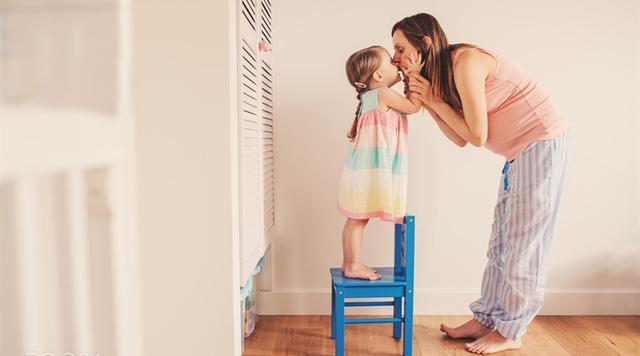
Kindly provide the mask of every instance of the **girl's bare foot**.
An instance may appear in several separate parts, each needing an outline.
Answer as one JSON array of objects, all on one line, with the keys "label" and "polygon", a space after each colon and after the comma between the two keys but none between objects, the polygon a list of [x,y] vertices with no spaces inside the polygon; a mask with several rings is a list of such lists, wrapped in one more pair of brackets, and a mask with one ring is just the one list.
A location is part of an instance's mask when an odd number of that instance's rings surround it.
[{"label": "girl's bare foot", "polygon": [[381,277],[377,272],[373,272],[361,264],[355,264],[351,265],[346,265],[344,269],[344,275],[348,278],[357,278],[361,279],[372,280],[371,281],[380,279]]},{"label": "girl's bare foot", "polygon": [[467,343],[466,346],[468,351],[478,354],[487,354],[496,353],[501,351],[513,349],[517,349],[521,347],[521,339],[513,340],[503,337],[496,329],[488,334],[472,343]]},{"label": "girl's bare foot", "polygon": [[454,339],[465,338],[471,338],[478,339],[490,333],[492,329],[482,324],[478,320],[472,319],[461,325],[455,328],[451,328],[441,323],[440,330],[445,333],[450,337]]},{"label": "girl's bare foot", "polygon": [[[363,267],[369,271],[369,272],[379,274],[375,269],[368,266],[364,264],[359,264]],[[345,266],[343,263],[342,269],[343,273],[345,270]]]}]

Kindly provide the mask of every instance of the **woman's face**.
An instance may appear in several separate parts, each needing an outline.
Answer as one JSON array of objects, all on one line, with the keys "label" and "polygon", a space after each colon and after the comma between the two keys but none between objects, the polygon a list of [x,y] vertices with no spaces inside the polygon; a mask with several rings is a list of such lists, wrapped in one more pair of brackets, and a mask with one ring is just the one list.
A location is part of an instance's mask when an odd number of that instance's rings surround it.
[{"label": "woman's face", "polygon": [[412,52],[417,59],[417,50],[407,39],[404,34],[401,30],[396,30],[392,36],[393,45],[394,49],[394,53],[392,61],[394,65],[398,66],[403,69],[407,69],[407,63],[410,57],[409,57]]}]

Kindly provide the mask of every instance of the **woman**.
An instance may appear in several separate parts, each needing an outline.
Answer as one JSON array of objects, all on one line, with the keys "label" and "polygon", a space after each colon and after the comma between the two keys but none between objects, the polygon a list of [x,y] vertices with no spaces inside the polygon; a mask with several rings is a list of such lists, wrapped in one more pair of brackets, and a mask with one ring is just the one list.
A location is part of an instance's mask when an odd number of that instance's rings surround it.
[{"label": "woman", "polygon": [[421,72],[410,74],[406,83],[411,96],[417,96],[442,131],[453,142],[462,148],[468,142],[477,147],[484,146],[505,158],[488,251],[488,259],[482,283],[481,298],[471,303],[470,308],[474,315],[473,319],[455,329],[441,324],[441,330],[452,338],[475,338],[474,342],[466,344],[468,351],[484,354],[519,348],[528,325],[542,307],[551,245],[560,197],[572,159],[572,140],[568,122],[556,109],[543,89],[525,73],[509,62],[489,51],[470,44],[450,45],[444,32],[433,16],[422,13],[401,20],[393,26],[394,63],[403,70],[411,58],[420,57],[426,61]]}]

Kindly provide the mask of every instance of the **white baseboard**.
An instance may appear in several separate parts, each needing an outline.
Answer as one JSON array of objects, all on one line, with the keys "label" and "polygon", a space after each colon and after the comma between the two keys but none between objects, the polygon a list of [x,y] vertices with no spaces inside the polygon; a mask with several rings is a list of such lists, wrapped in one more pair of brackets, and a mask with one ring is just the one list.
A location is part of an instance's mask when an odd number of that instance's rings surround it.
[{"label": "white baseboard", "polygon": [[[545,303],[539,315],[640,315],[640,290],[548,290],[545,294]],[[258,313],[264,315],[323,315],[330,314],[331,302],[329,291],[311,290],[273,290],[259,292],[258,307]],[[468,304],[478,298],[480,293],[466,291],[417,289],[415,294],[414,307],[414,315],[470,315]],[[367,314],[371,315],[390,314],[391,307],[359,307],[346,309],[348,315]]]}]

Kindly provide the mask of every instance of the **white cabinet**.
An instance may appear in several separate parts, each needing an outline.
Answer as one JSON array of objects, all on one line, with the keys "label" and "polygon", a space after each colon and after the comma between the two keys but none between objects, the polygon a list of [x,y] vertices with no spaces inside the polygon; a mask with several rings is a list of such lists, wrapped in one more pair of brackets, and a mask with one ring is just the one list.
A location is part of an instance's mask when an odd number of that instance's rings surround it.
[{"label": "white cabinet", "polygon": [[273,70],[274,66],[273,43],[274,37],[272,0],[239,0],[238,7],[238,77],[238,147],[240,239],[240,269],[241,285],[245,283],[259,260],[265,252],[274,235],[275,211],[274,112],[274,81]]}]

